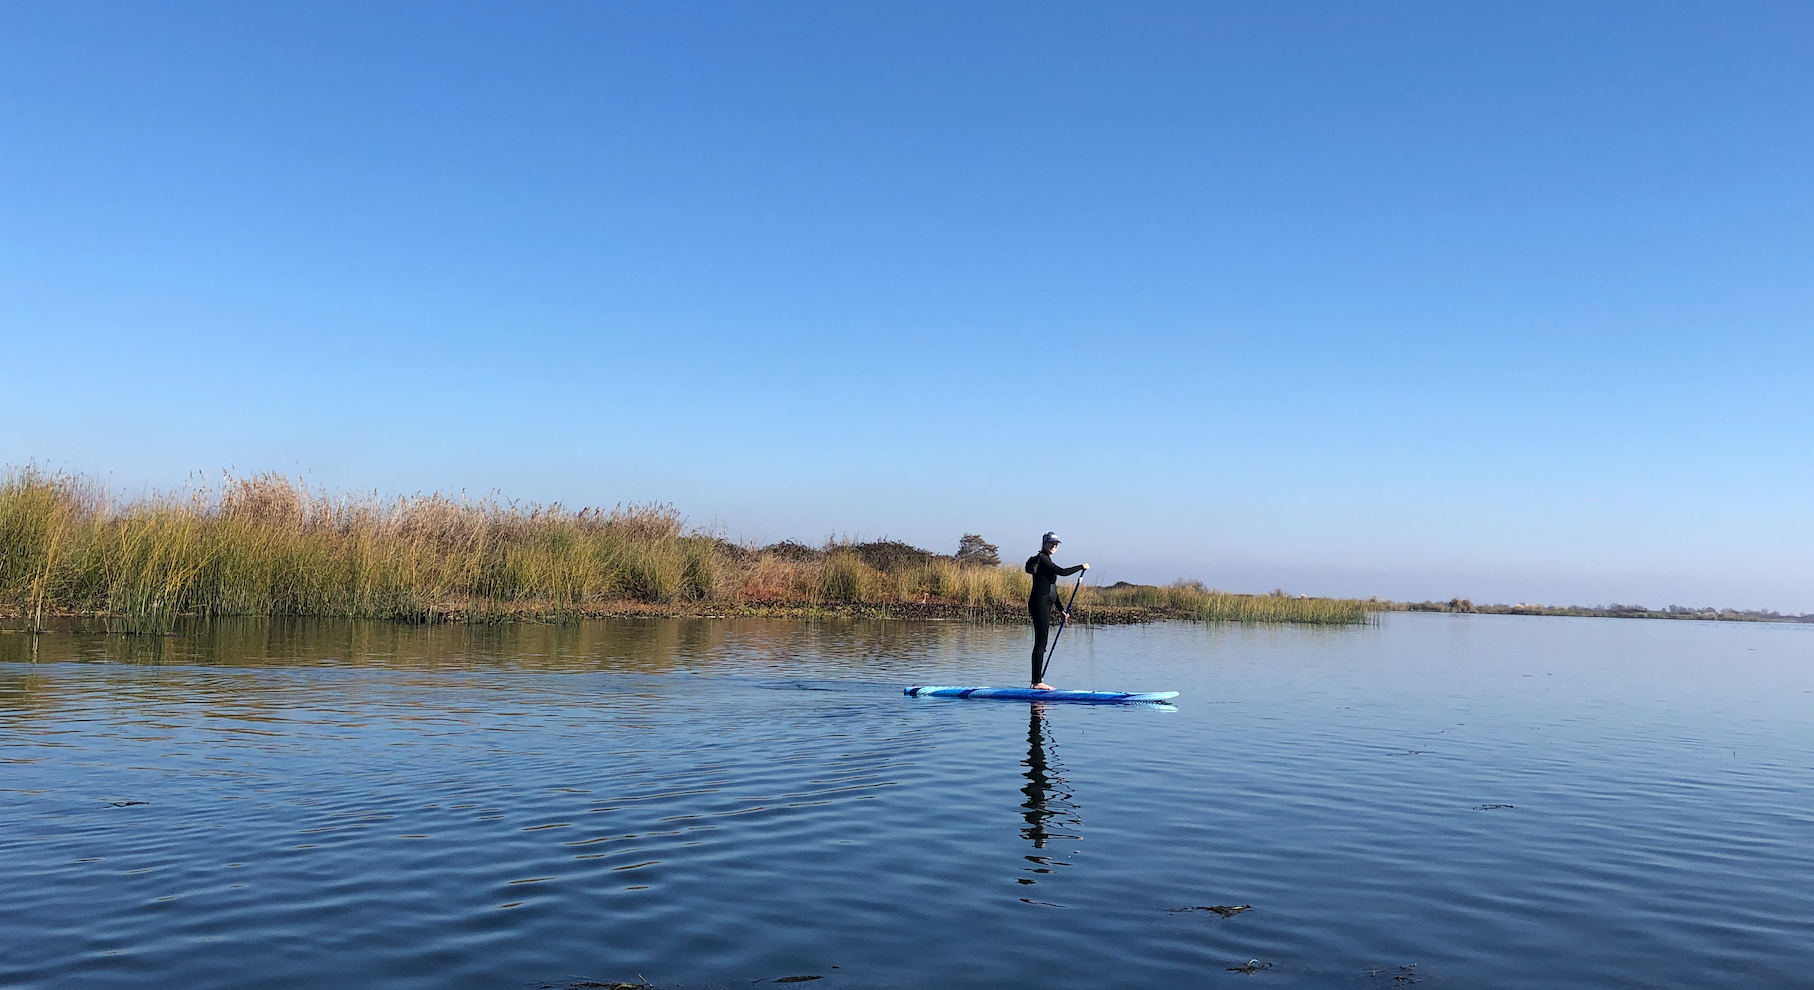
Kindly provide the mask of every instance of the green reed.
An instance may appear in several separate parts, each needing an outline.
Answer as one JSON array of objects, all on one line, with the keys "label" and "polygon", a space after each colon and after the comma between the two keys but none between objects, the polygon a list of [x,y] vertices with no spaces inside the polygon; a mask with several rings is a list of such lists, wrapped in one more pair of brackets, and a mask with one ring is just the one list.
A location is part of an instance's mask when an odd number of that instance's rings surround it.
[{"label": "green reed", "polygon": [[1085,586],[1077,608],[1088,618],[1088,610],[1098,608],[1134,607],[1205,621],[1228,621],[1254,623],[1350,624],[1371,622],[1375,613],[1387,607],[1384,603],[1361,600],[1287,596],[1280,592],[1267,595],[1236,594],[1209,588],[1198,581],[1178,581],[1166,586],[1126,585],[1103,588]]}]

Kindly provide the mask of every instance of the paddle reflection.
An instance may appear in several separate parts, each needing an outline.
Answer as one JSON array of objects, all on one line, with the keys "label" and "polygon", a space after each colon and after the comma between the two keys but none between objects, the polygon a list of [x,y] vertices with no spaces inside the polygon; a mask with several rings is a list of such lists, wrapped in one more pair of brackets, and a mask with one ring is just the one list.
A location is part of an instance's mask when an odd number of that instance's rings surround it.
[{"label": "paddle reflection", "polygon": [[[1021,832],[1037,852],[1023,857],[1032,865],[1024,870],[1032,874],[1053,874],[1056,867],[1070,865],[1042,853],[1053,840],[1078,840],[1082,822],[1074,796],[1068,789],[1064,766],[1050,742],[1047,721],[1047,706],[1033,702],[1029,707],[1028,737],[1028,755],[1024,762],[1026,783],[1022,790],[1025,799],[1022,804],[1025,824]],[[1019,877],[1017,882],[1030,885],[1038,882],[1037,877]]]}]

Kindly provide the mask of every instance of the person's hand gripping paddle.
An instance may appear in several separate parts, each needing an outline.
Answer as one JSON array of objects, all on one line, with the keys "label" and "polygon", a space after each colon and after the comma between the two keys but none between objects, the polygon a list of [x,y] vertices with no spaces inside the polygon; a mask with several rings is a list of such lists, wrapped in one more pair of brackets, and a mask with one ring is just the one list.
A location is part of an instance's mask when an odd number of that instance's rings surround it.
[{"label": "person's hand gripping paddle", "polygon": [[1051,655],[1055,652],[1056,646],[1068,621],[1071,610],[1081,586],[1083,576],[1080,572],[1069,600],[1061,617],[1060,625],[1054,634],[1052,642],[1041,665],[1038,682],[1043,685],[1049,665]]}]

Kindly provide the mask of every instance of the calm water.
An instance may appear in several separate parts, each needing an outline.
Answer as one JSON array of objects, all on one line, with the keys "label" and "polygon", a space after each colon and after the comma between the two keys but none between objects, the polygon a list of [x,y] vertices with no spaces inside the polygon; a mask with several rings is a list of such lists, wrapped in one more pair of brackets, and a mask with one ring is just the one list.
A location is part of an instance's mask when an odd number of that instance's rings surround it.
[{"label": "calm water", "polygon": [[[1061,686],[1182,690],[1176,711],[902,698],[903,683],[1011,683],[1024,672],[1025,629],[932,624],[675,621],[495,630],[326,624],[235,624],[161,643],[97,636],[0,637],[0,985],[11,987],[530,988],[643,977],[661,987],[741,987],[791,976],[823,976],[820,987],[1565,987],[1814,986],[1814,626],[1393,614],[1380,627],[1337,631],[1156,626],[1066,633],[1052,677]],[[1188,907],[1252,905],[1231,917]]]}]

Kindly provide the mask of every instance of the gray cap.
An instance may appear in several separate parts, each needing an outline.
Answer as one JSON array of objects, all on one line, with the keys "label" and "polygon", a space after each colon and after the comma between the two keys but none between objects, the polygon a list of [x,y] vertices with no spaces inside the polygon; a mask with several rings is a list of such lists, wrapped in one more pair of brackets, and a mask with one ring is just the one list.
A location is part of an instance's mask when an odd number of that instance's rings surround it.
[{"label": "gray cap", "polygon": [[1061,541],[1055,532],[1047,531],[1042,538],[1042,546],[1061,543]]}]

